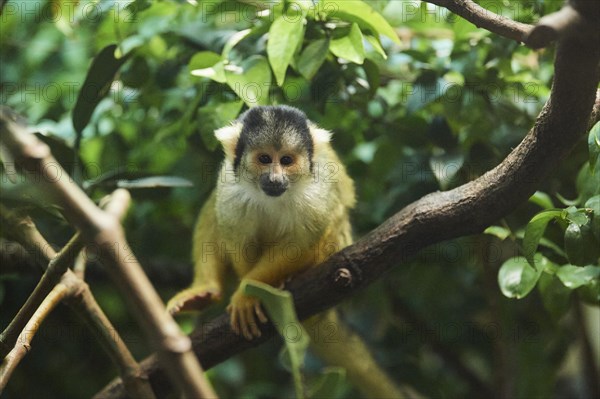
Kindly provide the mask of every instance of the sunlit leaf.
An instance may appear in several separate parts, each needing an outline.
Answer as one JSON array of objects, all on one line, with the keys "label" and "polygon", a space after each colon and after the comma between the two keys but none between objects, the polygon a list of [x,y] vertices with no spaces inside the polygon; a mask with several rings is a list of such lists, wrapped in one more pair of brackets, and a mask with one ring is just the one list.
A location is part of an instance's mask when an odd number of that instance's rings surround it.
[{"label": "sunlit leaf", "polygon": [[300,16],[291,17],[282,15],[273,22],[269,31],[269,36],[267,46],[267,55],[278,85],[281,86],[284,82],[287,69],[291,62],[298,47],[302,42],[303,34],[303,22],[304,18]]},{"label": "sunlit leaf", "polygon": [[400,43],[398,36],[383,16],[377,12],[368,4],[361,0],[323,0],[322,7],[329,17],[357,23],[363,28],[367,28],[373,32],[386,36],[399,45]]},{"label": "sunlit leaf", "polygon": [[252,29],[246,29],[236,33],[231,36],[225,45],[222,51],[221,55],[223,60],[229,60],[229,54],[234,47],[245,38],[252,33]]},{"label": "sunlit leaf", "polygon": [[552,200],[549,195],[545,193],[540,191],[536,191],[529,199],[529,202],[531,202],[543,208],[544,209],[550,209],[554,208],[554,206]]},{"label": "sunlit leaf", "polygon": [[312,79],[325,60],[329,50],[329,39],[319,39],[309,44],[301,54],[297,64],[299,73],[308,80]]},{"label": "sunlit leaf", "polygon": [[199,52],[193,56],[188,65],[190,72],[193,76],[205,77],[220,83],[225,83],[226,80],[223,62],[221,60],[221,56],[213,52],[207,51],[203,52]]},{"label": "sunlit leaf", "polygon": [[365,53],[363,42],[363,37],[359,27],[355,22],[350,29],[348,34],[339,38],[332,39],[330,43],[330,51],[336,56],[358,64],[364,63]]},{"label": "sunlit leaf", "polygon": [[511,235],[511,234],[510,230],[504,227],[498,226],[490,226],[484,230],[484,234],[488,234],[496,237],[500,239],[500,240],[504,240]]},{"label": "sunlit leaf", "polygon": [[574,289],[584,285],[588,285],[593,283],[598,284],[600,277],[600,267],[591,265],[582,267],[571,265],[566,265],[559,268],[556,275],[567,288]]},{"label": "sunlit leaf", "polygon": [[534,288],[543,270],[537,270],[529,264],[525,258],[521,257],[515,257],[509,259],[503,263],[498,273],[498,282],[501,290],[504,295],[509,298],[523,298]]},{"label": "sunlit leaf", "polygon": [[269,104],[269,92],[272,80],[271,69],[267,60],[264,56],[252,56],[245,61],[240,68],[232,69],[225,68],[225,75],[229,86],[248,106],[265,105]]},{"label": "sunlit leaf", "polygon": [[120,188],[131,189],[162,188],[187,187],[191,187],[193,186],[192,182],[185,178],[174,176],[154,176],[132,180],[116,180],[116,187]]}]

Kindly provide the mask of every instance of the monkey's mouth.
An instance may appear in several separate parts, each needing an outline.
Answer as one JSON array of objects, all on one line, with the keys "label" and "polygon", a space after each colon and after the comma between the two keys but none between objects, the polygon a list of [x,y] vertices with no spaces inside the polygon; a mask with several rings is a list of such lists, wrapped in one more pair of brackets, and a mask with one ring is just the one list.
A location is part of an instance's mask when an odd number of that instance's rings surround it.
[{"label": "monkey's mouth", "polygon": [[288,188],[288,181],[284,179],[277,179],[270,177],[268,173],[265,173],[260,177],[259,184],[261,188],[268,196],[275,197],[281,196]]},{"label": "monkey's mouth", "polygon": [[286,190],[287,188],[285,185],[281,184],[273,184],[265,185],[261,184],[261,188],[266,195],[273,197],[278,197],[282,195]]}]

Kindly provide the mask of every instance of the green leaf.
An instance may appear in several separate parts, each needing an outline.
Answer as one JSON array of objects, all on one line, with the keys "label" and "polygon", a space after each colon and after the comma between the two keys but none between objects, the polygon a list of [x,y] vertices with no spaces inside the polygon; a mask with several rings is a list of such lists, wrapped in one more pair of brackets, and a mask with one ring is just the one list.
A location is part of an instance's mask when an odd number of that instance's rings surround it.
[{"label": "green leaf", "polygon": [[365,37],[370,44],[377,53],[382,56],[382,57],[385,61],[388,58],[386,53],[377,37],[370,35],[365,35]]},{"label": "green leaf", "polygon": [[232,49],[240,42],[245,38],[252,33],[252,29],[245,29],[234,34],[230,37],[223,48],[221,56],[224,61],[229,61],[229,55]]},{"label": "green leaf", "polygon": [[225,74],[227,83],[230,87],[248,106],[265,105],[269,104],[269,92],[272,80],[271,69],[267,60],[264,56],[252,56],[242,64],[242,68],[225,68]]},{"label": "green leaf", "polygon": [[596,266],[590,266],[580,267],[572,265],[567,265],[560,267],[556,274],[561,281],[567,288],[574,289],[585,285],[598,284],[600,277],[600,267]]},{"label": "green leaf", "polygon": [[410,90],[407,101],[406,108],[408,113],[411,114],[416,112],[437,99],[444,96],[449,87],[453,87],[443,78],[439,78],[431,81],[416,83]]},{"label": "green leaf", "polygon": [[598,243],[593,234],[590,224],[580,225],[571,222],[565,231],[564,238],[564,245],[567,256],[571,264],[581,266],[592,263],[596,263],[598,260],[598,256],[600,251]]},{"label": "green leaf", "polygon": [[596,240],[600,242],[600,194],[590,198],[585,204],[585,208],[592,209],[593,213],[591,216],[591,228]]},{"label": "green leaf", "polygon": [[366,59],[363,65],[369,86],[369,93],[371,97],[375,95],[381,83],[380,71],[378,65],[370,59]]},{"label": "green leaf", "polygon": [[543,208],[544,209],[550,209],[554,208],[554,206],[552,200],[549,195],[545,193],[540,191],[536,191],[529,199],[529,202],[531,202]]},{"label": "green leaf", "polygon": [[323,9],[330,18],[336,18],[357,23],[363,28],[371,30],[371,32],[380,34],[388,37],[397,44],[401,43],[396,33],[383,16],[377,12],[369,5],[365,2],[360,0],[323,0],[322,5]]},{"label": "green leaf", "polygon": [[115,74],[124,62],[126,61],[127,57],[117,58],[115,56],[116,44],[111,44],[101,50],[99,54],[94,58],[88,72],[85,80],[77,98],[72,117],[73,125],[77,133],[77,137],[76,142],[79,142],[83,130],[88,123],[96,107],[102,98],[107,94],[114,79]]},{"label": "green leaf", "polygon": [[572,200],[570,200],[564,197],[559,193],[557,191],[556,196],[557,198],[563,205],[568,206],[575,206],[579,204],[580,200],[580,198],[576,198]]},{"label": "green leaf", "polygon": [[524,255],[531,265],[533,265],[534,259],[534,255],[536,252],[539,242],[542,237],[548,223],[553,219],[561,217],[563,211],[559,209],[551,209],[549,210],[543,211],[535,215],[529,222],[526,227],[523,242],[523,247]]},{"label": "green leaf", "polygon": [[569,301],[571,293],[571,290],[567,289],[559,280],[552,275],[548,274],[542,274],[537,285],[544,307],[556,321],[566,314],[569,308]]},{"label": "green leaf", "polygon": [[319,39],[309,44],[304,50],[300,56],[298,63],[298,70],[300,74],[308,80],[312,79],[325,60],[329,50],[329,39]]},{"label": "green leaf", "polygon": [[314,384],[308,395],[309,398],[321,398],[334,399],[340,397],[344,388],[343,384],[346,378],[346,370],[340,367],[328,367]]},{"label": "green leaf", "polygon": [[509,298],[523,298],[533,289],[543,270],[538,270],[530,266],[530,265],[526,259],[522,257],[513,257],[504,262],[498,273],[498,282],[501,290],[504,295]]},{"label": "green leaf", "polygon": [[[259,298],[268,313],[270,319],[278,329],[285,343],[288,353],[294,379],[297,398],[304,398],[304,390],[302,381],[301,370],[303,366],[305,353],[309,343],[308,335],[304,328],[298,319],[294,307],[292,295],[287,291],[277,289],[269,285],[255,281],[243,279],[241,284],[241,288],[245,294]],[[290,335],[291,328],[294,332]]]},{"label": "green leaf", "polygon": [[298,47],[302,42],[303,36],[303,24],[304,18],[299,16],[291,17],[283,15],[274,21],[270,28],[269,33],[267,47],[267,55],[278,85],[281,87],[284,81],[287,69],[291,62]]},{"label": "green leaf", "polygon": [[132,180],[120,180],[116,181],[116,187],[121,188],[130,189],[128,190],[137,189],[160,188],[165,188],[184,187],[188,188],[193,186],[192,182],[184,178],[176,176],[154,176]]},{"label": "green leaf", "polygon": [[353,23],[348,34],[339,38],[331,40],[330,47],[331,52],[336,56],[350,61],[357,64],[362,64],[364,61],[365,53],[362,33],[357,23]]},{"label": "green leaf", "polygon": [[584,225],[588,223],[588,218],[585,213],[585,209],[579,209],[574,206],[571,206],[564,210],[566,211],[565,219],[571,222],[580,226]]},{"label": "green leaf", "polygon": [[462,167],[464,162],[464,154],[458,150],[454,151],[447,151],[431,156],[429,160],[430,167],[436,179],[439,183],[442,190],[446,190],[450,187],[452,180]]},{"label": "green leaf", "polygon": [[198,109],[197,119],[196,121],[199,128],[201,137],[204,144],[209,150],[214,151],[218,146],[218,142],[214,134],[215,130],[225,125],[236,118],[244,104],[244,102],[239,99],[235,101],[223,102],[217,102],[213,104],[208,104]]},{"label": "green leaf", "polygon": [[600,122],[597,122],[592,128],[589,133],[588,138],[589,162],[589,169],[591,174],[594,175],[595,173],[595,167],[599,157],[600,157]]},{"label": "green leaf", "polygon": [[484,234],[488,234],[496,237],[500,239],[500,240],[504,240],[511,235],[511,233],[509,229],[499,226],[490,226],[484,230]]},{"label": "green leaf", "polygon": [[194,76],[206,77],[220,83],[225,83],[226,81],[224,67],[221,56],[216,53],[209,51],[203,51],[195,54],[189,62],[188,67],[190,73]]}]

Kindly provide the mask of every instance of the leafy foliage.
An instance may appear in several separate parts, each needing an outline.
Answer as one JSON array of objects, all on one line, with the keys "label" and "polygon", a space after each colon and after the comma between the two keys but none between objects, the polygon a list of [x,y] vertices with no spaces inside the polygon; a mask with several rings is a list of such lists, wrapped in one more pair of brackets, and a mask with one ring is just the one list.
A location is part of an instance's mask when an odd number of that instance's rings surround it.
[{"label": "leafy foliage", "polygon": [[[311,119],[334,132],[334,144],[355,180],[359,201],[353,219],[357,237],[364,234],[407,204],[432,191],[450,189],[475,178],[496,165],[524,136],[547,98],[552,77],[552,49],[534,52],[476,27],[446,11],[424,3],[380,0],[267,1],[200,1],[62,2],[42,0],[33,9],[23,1],[7,2],[0,27],[2,101],[28,117],[69,172],[80,177],[82,186],[97,200],[114,187],[129,187],[136,201],[126,223],[128,240],[165,299],[191,280],[188,257],[195,214],[214,186],[221,155],[212,133],[252,105],[289,103],[305,111]],[[582,396],[579,368],[566,361],[568,352],[579,343],[570,310],[573,302],[584,301],[598,308],[598,244],[600,240],[599,145],[597,124],[586,142],[581,144],[529,201],[483,235],[446,242],[425,250],[413,260],[399,259],[401,266],[343,306],[345,318],[367,339],[388,371],[427,396],[478,397],[480,392],[464,374],[449,372],[458,363],[498,393],[511,388],[510,397]],[[54,313],[6,390],[9,396],[89,397],[115,375],[115,369],[86,330],[65,310]],[[276,364],[278,345],[272,343],[213,368],[209,375],[222,397],[280,397],[293,395],[293,382],[283,365]],[[73,232],[48,204],[32,205],[26,178],[3,165],[1,202],[31,214],[49,241],[60,247]],[[86,276],[96,297],[138,358],[149,353],[139,332],[101,267],[91,265]],[[0,281],[1,325],[6,326],[35,284],[36,276],[3,276]],[[522,1],[484,2],[484,6],[528,24],[559,8],[561,2]],[[329,394],[344,384],[341,395],[357,396],[336,371],[316,392]],[[309,354],[304,367],[307,375],[318,375],[323,365]],[[196,322],[191,317],[180,321],[189,330]],[[85,378],[86,384],[69,384]],[[220,309],[211,309],[205,320]]]}]

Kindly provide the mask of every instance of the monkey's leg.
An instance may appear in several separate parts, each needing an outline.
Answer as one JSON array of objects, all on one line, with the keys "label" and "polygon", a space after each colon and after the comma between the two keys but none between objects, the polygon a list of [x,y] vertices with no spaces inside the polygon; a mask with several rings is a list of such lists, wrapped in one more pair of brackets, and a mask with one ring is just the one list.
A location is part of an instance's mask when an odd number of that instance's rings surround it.
[{"label": "monkey's leg", "polygon": [[346,369],[348,379],[361,393],[366,398],[414,398],[419,397],[408,388],[397,386],[377,363],[361,337],[342,321],[335,310],[331,309],[302,322],[311,337],[311,348],[317,356],[330,366],[337,366]]},{"label": "monkey's leg", "polygon": [[187,311],[198,311],[221,299],[223,290],[223,280],[226,264],[222,256],[215,215],[215,202],[216,196],[213,192],[201,210],[194,232],[193,243],[194,277],[192,285],[177,294],[167,303],[167,310],[172,314]]}]

